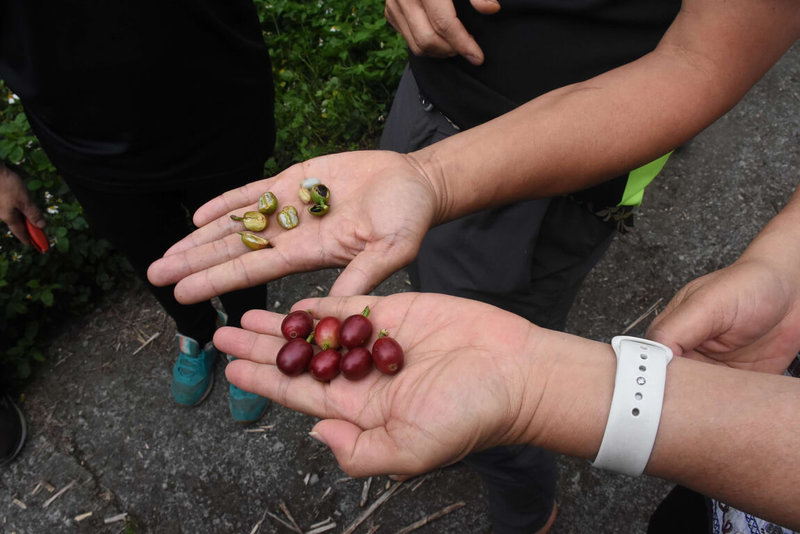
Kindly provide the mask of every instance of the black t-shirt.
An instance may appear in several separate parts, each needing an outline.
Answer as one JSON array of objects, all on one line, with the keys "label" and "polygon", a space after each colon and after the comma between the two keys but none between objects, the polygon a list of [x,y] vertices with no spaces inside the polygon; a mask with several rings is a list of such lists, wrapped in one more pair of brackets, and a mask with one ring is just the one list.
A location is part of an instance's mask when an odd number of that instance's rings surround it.
[{"label": "black t-shirt", "polygon": [[31,124],[45,151],[61,172],[105,190],[166,187],[194,180],[225,178],[258,166],[271,154],[274,143],[274,94],[269,57],[252,0],[0,0],[0,76],[20,97]]},{"label": "black t-shirt", "polygon": [[454,0],[459,19],[481,47],[485,56],[484,65],[474,66],[461,57],[442,59],[410,55],[410,65],[422,93],[443,113],[461,128],[469,128],[492,119],[534,98],[559,87],[585,80],[634,60],[653,50],[680,9],[680,0],[504,0],[499,13],[481,16],[466,0]]}]

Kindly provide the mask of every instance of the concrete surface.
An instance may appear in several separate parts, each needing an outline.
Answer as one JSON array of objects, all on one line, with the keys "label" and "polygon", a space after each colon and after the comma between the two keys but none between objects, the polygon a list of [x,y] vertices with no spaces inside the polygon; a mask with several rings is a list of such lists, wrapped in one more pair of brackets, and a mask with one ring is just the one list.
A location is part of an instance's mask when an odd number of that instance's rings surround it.
[{"label": "concrete surface", "polygon": [[[175,328],[141,286],[107,296],[94,313],[73,322],[52,342],[48,364],[26,391],[24,406],[31,433],[19,459],[0,473],[0,533],[98,532],[175,533],[279,533],[291,531],[265,512],[284,518],[280,506],[283,501],[304,530],[330,517],[340,533],[365,510],[359,505],[364,481],[346,478],[323,446],[306,436],[314,421],[275,405],[256,426],[238,427],[228,416],[226,383],[219,364],[214,391],[203,405],[191,410],[179,409],[168,398]],[[735,109],[677,152],[656,184],[648,190],[633,233],[618,238],[603,261],[588,278],[570,317],[569,331],[595,339],[610,340],[655,303],[661,308],[686,281],[732,262],[761,228],[783,205],[800,177],[800,47],[796,45]],[[585,462],[563,458],[559,516],[553,534],[643,532],[649,515],[670,485],[647,477],[635,480],[589,469]],[[408,482],[355,531],[363,534],[380,524],[380,532],[393,532],[451,504],[463,500],[466,505],[418,531],[422,533],[489,533],[484,491],[476,475],[458,466],[434,473],[419,484]],[[270,306],[280,312],[301,297],[325,292],[336,272],[297,275],[270,285]],[[407,290],[404,273],[398,273],[376,291],[382,294]],[[386,489],[387,478],[373,479],[367,507]],[[156,333],[160,336],[134,355],[144,340]],[[647,320],[631,332],[643,334]],[[112,520],[125,513],[128,519]]]}]

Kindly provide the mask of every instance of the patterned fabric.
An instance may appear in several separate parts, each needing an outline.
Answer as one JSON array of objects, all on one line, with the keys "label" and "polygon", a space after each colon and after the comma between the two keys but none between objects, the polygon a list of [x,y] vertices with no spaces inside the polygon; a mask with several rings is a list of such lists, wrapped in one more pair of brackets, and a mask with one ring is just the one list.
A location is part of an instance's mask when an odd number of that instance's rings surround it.
[{"label": "patterned fabric", "polygon": [[[800,534],[790,529],[779,526],[712,499],[712,534]],[[785,375],[800,378],[800,353],[784,373]]]}]

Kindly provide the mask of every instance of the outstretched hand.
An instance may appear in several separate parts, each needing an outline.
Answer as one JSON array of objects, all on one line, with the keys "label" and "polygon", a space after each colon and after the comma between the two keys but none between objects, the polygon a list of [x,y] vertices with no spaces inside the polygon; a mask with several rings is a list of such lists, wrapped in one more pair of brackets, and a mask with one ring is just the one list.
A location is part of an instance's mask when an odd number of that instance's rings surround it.
[{"label": "outstretched hand", "polygon": [[[322,156],[293,166],[275,177],[254,182],[216,197],[197,210],[193,222],[200,228],[169,249],[164,256],[149,267],[148,277],[155,286],[163,286],[176,283],[175,298],[181,303],[196,303],[226,292],[268,282],[288,274],[330,267],[347,266],[331,288],[330,295],[348,295],[366,293],[415,257],[425,233],[436,218],[438,198],[432,184],[412,157],[385,151],[361,151]],[[271,248],[252,251],[243,244],[237,232],[243,229],[241,223],[231,220],[230,214],[242,215],[246,211],[255,209],[259,196],[269,190],[278,197],[279,208],[293,204],[299,211],[300,223],[295,229],[285,230],[278,225],[274,215],[269,216],[269,225],[260,235],[270,240]],[[297,195],[304,178],[319,178],[331,190],[330,211],[322,217],[311,216]]]},{"label": "outstretched hand", "polygon": [[669,345],[676,355],[741,369],[777,373],[784,371],[800,348],[800,292],[796,280],[788,279],[766,261],[752,260],[737,262],[730,266],[692,281],[679,291],[661,314],[654,320],[647,333],[648,338]]},{"label": "outstretched hand", "polygon": [[239,358],[227,365],[227,379],[240,388],[268,397],[290,408],[322,418],[311,433],[331,448],[343,470],[354,477],[378,474],[415,475],[458,461],[468,453],[500,443],[521,442],[527,429],[519,426],[531,422],[533,413],[519,411],[535,410],[535,402],[526,403],[546,379],[542,368],[533,377],[538,329],[520,317],[482,303],[443,295],[404,293],[385,297],[365,297],[312,299],[298,302],[293,309],[308,309],[316,319],[331,315],[344,319],[370,305],[370,318],[376,330],[369,346],[384,328],[404,347],[405,365],[397,375],[387,376],[374,369],[360,381],[351,381],[340,375],[328,383],[318,382],[307,373],[296,377],[284,376],[275,365],[277,351],[285,342],[279,331],[283,315],[258,310],[247,312],[241,321],[245,330],[228,327],[218,330],[213,341],[220,350]]}]

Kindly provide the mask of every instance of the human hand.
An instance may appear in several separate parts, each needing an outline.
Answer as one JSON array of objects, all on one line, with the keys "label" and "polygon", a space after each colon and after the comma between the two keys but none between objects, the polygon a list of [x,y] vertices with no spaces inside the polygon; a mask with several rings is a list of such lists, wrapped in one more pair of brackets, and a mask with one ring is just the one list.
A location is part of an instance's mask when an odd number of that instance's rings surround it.
[{"label": "human hand", "polygon": [[[385,10],[386,19],[404,38],[414,55],[424,55],[441,58],[462,55],[475,66],[483,63],[484,57],[482,50],[457,17],[452,0],[387,0]],[[483,14],[493,14],[500,10],[500,4],[495,0],[470,0],[474,9]]]},{"label": "human hand", "polygon": [[0,219],[6,223],[12,233],[22,244],[32,245],[25,223],[26,218],[39,228],[45,228],[45,220],[40,210],[32,200],[22,179],[0,162]]},{"label": "human hand", "polygon": [[316,319],[331,315],[342,318],[370,307],[370,318],[376,330],[385,329],[404,347],[405,365],[397,375],[386,376],[375,370],[357,382],[340,376],[327,383],[318,382],[307,373],[293,378],[282,374],[275,365],[276,354],[285,341],[279,330],[283,315],[255,309],[242,317],[243,330],[229,327],[219,329],[214,338],[215,346],[239,359],[229,363],[225,372],[230,382],[241,388],[272,399],[292,409],[323,418],[313,429],[313,433],[331,448],[343,470],[352,476],[383,474],[410,476],[458,461],[468,453],[502,443],[520,443],[529,441],[529,428],[547,377],[547,365],[537,365],[538,328],[520,317],[479,302],[442,295],[405,293],[384,297],[365,297],[311,299],[298,302],[293,309],[308,309]]},{"label": "human hand", "polygon": [[[198,302],[220,294],[266,282],[291,273],[336,266],[346,266],[329,293],[339,295],[366,293],[415,257],[424,234],[433,223],[438,207],[438,196],[431,182],[412,157],[384,151],[360,151],[320,157],[293,166],[273,178],[257,181],[217,197],[198,209],[194,217],[195,224],[200,228],[170,248],[164,257],[150,265],[148,277],[154,285],[161,286],[177,282],[175,294],[177,300],[184,303]],[[286,232],[276,223],[273,215],[266,230],[259,233],[270,240],[272,248],[250,251],[235,232],[242,230],[242,225],[230,219],[229,215],[255,209],[258,196],[270,190],[277,196],[280,206],[293,205],[299,209],[300,225]],[[309,215],[297,195],[303,180],[307,177],[318,177],[331,191],[330,211],[322,218]]]},{"label": "human hand", "polygon": [[800,349],[800,293],[796,276],[782,273],[775,265],[755,259],[739,261],[728,267],[696,279],[684,286],[656,318],[648,329],[647,337],[670,346],[675,355],[747,370],[777,373],[783,372]]}]

